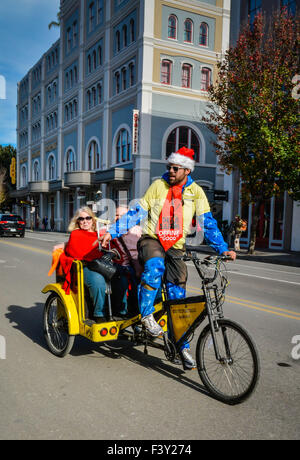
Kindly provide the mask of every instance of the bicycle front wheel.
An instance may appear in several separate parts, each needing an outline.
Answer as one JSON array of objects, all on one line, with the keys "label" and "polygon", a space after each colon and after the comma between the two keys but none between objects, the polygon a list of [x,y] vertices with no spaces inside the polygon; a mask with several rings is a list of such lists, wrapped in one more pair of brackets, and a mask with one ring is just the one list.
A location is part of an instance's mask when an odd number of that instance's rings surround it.
[{"label": "bicycle front wheel", "polygon": [[248,398],[255,388],[259,377],[260,367],[258,354],[255,344],[247,331],[238,324],[230,320],[222,319],[218,321],[218,327],[215,332],[216,340],[219,352],[219,359],[217,359],[210,324],[205,327],[199,337],[196,349],[196,358],[198,370],[201,379],[206,388],[218,399],[228,404],[238,404]]}]

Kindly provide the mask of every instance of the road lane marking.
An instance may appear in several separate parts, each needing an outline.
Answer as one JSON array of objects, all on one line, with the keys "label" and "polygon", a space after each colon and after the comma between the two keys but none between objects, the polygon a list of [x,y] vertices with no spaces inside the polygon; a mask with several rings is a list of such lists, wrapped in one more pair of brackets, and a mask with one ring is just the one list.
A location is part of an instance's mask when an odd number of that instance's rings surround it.
[{"label": "road lane marking", "polygon": [[[286,309],[272,306],[244,299],[237,298],[232,296],[226,296],[225,298],[228,302],[240,305],[265,312],[288,318],[295,319],[300,321],[300,313]],[[204,293],[201,289],[194,287],[190,287],[186,290],[196,293]],[[285,313],[279,313],[283,311]]]},{"label": "road lane marking", "polygon": [[6,241],[1,241],[0,239],[0,243],[3,244],[5,244],[11,246],[16,247],[27,250],[39,253],[50,256],[52,255],[52,252],[41,249],[28,246],[18,243],[14,243]]},{"label": "road lane marking", "polygon": [[235,275],[239,275],[244,276],[253,277],[261,279],[268,280],[276,282],[287,283],[289,284],[300,285],[300,283],[286,280],[270,278],[268,277],[258,276],[260,275],[247,274],[239,272],[231,271],[227,270],[227,273],[231,273]]}]

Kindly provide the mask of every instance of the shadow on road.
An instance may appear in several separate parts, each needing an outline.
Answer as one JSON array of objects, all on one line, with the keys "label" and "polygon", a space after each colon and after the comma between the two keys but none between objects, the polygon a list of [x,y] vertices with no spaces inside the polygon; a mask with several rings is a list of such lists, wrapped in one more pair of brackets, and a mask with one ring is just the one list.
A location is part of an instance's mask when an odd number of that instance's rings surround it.
[{"label": "shadow on road", "polygon": [[5,316],[9,319],[9,321],[12,326],[20,331],[34,342],[43,348],[47,348],[46,345],[43,334],[43,320],[42,322],[44,304],[40,303],[35,303],[35,305],[31,307],[27,307],[15,305],[8,306],[8,311]]}]

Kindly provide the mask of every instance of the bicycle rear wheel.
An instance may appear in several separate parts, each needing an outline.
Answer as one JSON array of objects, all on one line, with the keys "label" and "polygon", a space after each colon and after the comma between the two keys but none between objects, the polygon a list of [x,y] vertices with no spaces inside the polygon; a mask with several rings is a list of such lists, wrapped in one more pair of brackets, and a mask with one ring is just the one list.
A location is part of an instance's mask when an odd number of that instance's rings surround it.
[{"label": "bicycle rear wheel", "polygon": [[201,379],[206,388],[218,399],[228,404],[238,404],[248,398],[255,388],[259,377],[260,369],[258,353],[255,345],[252,339],[245,329],[238,324],[230,320],[222,319],[218,321],[218,329],[215,333],[220,355],[220,360],[216,358],[215,350],[210,325],[205,327],[199,337],[196,349],[196,358],[198,370]]}]

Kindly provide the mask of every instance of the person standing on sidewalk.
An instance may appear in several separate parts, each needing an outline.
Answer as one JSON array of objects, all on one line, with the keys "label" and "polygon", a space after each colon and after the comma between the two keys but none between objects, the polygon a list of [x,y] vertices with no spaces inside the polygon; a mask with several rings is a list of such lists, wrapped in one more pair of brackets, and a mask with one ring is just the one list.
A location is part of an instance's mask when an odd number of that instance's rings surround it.
[{"label": "person standing on sidewalk", "polygon": [[[185,298],[186,294],[187,268],[183,261],[175,258],[184,254],[186,237],[189,233],[194,215],[201,219],[201,226],[204,230],[204,235],[209,244],[220,254],[229,255],[233,261],[236,257],[235,251],[228,251],[228,246],[225,242],[210,211],[210,207],[205,194],[201,187],[194,182],[190,175],[194,168],[194,150],[184,147],[171,154],[167,160],[167,172],[159,179],[152,183],[139,203],[118,220],[101,239],[104,248],[110,240],[128,232],[128,229],[137,224],[147,217],[142,236],[138,242],[139,259],[143,266],[143,271],[138,291],[138,301],[143,323],[148,332],[155,337],[164,333],[153,317],[154,307],[154,302],[164,276],[169,299]],[[190,353],[190,344],[186,340],[181,349],[181,358],[185,369],[194,369],[196,364]]]}]

